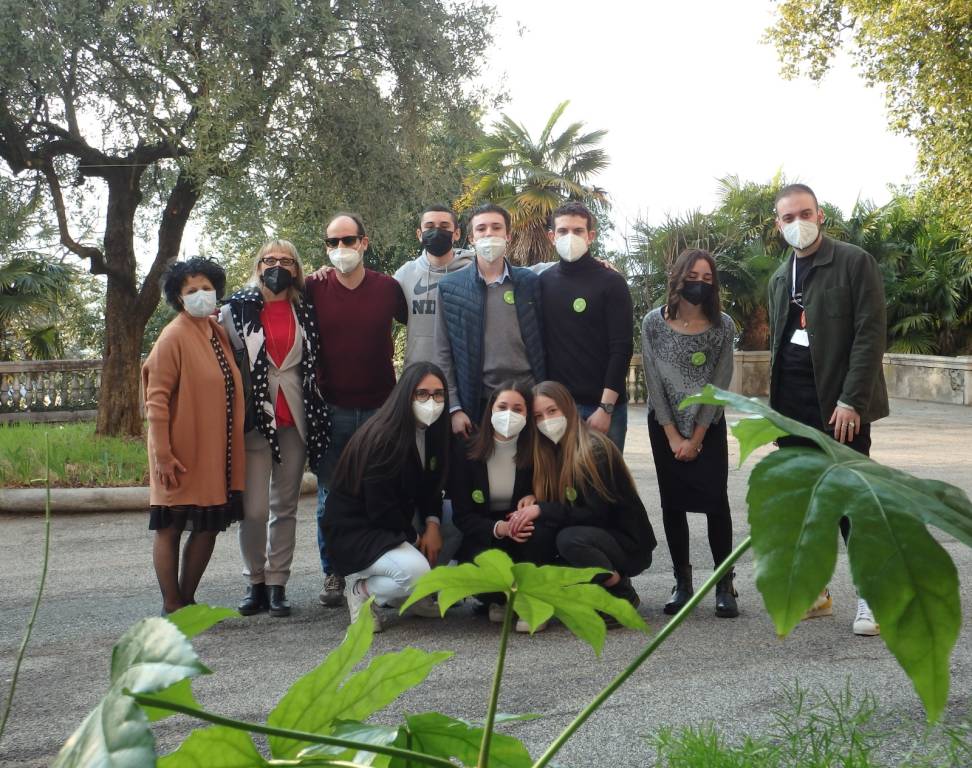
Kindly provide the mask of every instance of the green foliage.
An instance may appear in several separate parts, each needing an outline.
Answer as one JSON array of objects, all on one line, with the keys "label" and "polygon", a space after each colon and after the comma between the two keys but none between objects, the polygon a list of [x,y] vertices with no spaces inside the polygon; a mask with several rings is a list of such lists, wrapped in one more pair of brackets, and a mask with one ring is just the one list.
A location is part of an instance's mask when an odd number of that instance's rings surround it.
[{"label": "green foliage", "polygon": [[972,13],[967,2],[952,0],[783,0],[778,5],[776,22],[766,36],[777,48],[786,78],[803,74],[820,81],[841,49],[849,52],[862,76],[869,84],[881,86],[885,94],[890,126],[896,131],[911,136],[917,144],[919,166],[931,182],[937,197],[956,215],[967,236],[972,232],[972,58]]},{"label": "green foliage", "polygon": [[144,439],[99,436],[94,433],[94,423],[79,422],[59,425],[19,423],[0,426],[0,487],[29,487],[45,476],[45,436],[50,440],[51,487],[117,487],[147,485],[147,462],[146,445]]},{"label": "green foliage", "polygon": [[[942,482],[921,479],[878,464],[812,428],[782,416],[760,402],[708,386],[700,394],[686,399],[682,405],[697,403],[727,405],[760,418],[791,435],[811,441],[817,448],[785,448],[763,458],[752,471],[747,496],[757,587],[780,636],[790,633],[833,574],[837,553],[839,519],[845,514],[852,522],[847,554],[858,593],[867,600],[881,626],[881,638],[911,679],[931,721],[937,720],[947,702],[950,654],[959,634],[961,615],[957,571],[948,553],[924,526],[930,523],[972,547],[972,503],[959,489]],[[733,430],[745,455],[772,439],[773,429],[753,429],[751,425],[741,431]]]},{"label": "green foliage", "polygon": [[514,609],[518,616],[528,623],[532,632],[543,622],[555,616],[577,636],[589,644],[599,656],[605,640],[606,626],[601,614],[610,615],[626,627],[647,631],[647,625],[629,602],[612,596],[599,586],[590,583],[592,578],[603,571],[595,568],[580,569],[552,566],[538,566],[528,563],[515,563],[501,550],[489,550],[477,556],[473,562],[453,567],[438,567],[421,578],[410,597],[402,606],[402,612],[419,599],[436,592],[442,614],[452,605],[462,599],[473,595],[503,592],[509,600],[515,598]]},{"label": "green foliage", "polygon": [[606,153],[600,145],[606,135],[604,130],[585,132],[583,122],[573,122],[557,135],[553,132],[570,102],[564,101],[557,106],[549,118],[538,139],[534,139],[523,125],[504,114],[501,120],[481,142],[481,148],[468,158],[469,173],[463,183],[464,191],[456,206],[462,211],[482,202],[495,202],[510,210],[512,221],[511,260],[526,265],[554,259],[554,252],[547,237],[549,215],[562,203],[569,200],[581,200],[600,218],[609,208],[607,192],[588,183],[610,163]]}]

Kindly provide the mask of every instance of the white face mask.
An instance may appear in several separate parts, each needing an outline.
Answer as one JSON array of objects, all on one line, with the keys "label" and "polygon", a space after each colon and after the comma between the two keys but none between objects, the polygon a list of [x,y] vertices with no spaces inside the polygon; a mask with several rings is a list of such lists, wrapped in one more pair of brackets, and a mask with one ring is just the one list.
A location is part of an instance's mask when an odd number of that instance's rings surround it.
[{"label": "white face mask", "polygon": [[565,434],[567,425],[567,420],[565,416],[547,417],[542,421],[538,422],[537,427],[539,431],[554,443],[557,444]]},{"label": "white face mask", "polygon": [[507,248],[507,243],[506,239],[499,237],[484,237],[475,241],[474,246],[475,251],[478,257],[482,258],[486,263],[491,264],[504,256]]},{"label": "white face mask", "polygon": [[783,236],[787,243],[798,250],[802,250],[810,246],[817,238],[819,234],[819,225],[814,221],[797,219],[783,226],[782,231]]},{"label": "white face mask", "polygon": [[523,430],[526,424],[526,418],[520,414],[510,410],[492,412],[491,423],[496,433],[502,437],[508,439],[515,437]]},{"label": "white face mask", "polygon": [[424,402],[413,401],[413,413],[417,421],[427,427],[432,425],[442,414],[445,406],[444,402],[437,402],[432,398]]},{"label": "white face mask", "polygon": [[590,248],[586,240],[578,235],[570,233],[556,237],[555,246],[558,255],[564,260],[570,262],[574,262],[581,258]]},{"label": "white face mask", "polygon": [[360,264],[362,257],[361,253],[356,249],[343,247],[339,247],[328,252],[328,256],[332,264],[343,274],[347,274],[351,272]]},{"label": "white face mask", "polygon": [[217,302],[215,290],[199,290],[195,292],[188,294],[182,296],[183,305],[186,311],[193,317],[202,318],[212,315],[215,311]]}]

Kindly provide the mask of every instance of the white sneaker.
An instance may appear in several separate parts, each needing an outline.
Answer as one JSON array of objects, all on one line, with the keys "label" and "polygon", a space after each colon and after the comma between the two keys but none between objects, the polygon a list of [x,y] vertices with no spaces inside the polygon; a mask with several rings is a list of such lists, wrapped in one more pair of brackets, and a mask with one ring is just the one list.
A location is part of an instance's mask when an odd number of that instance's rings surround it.
[{"label": "white sneaker", "polygon": [[419,617],[426,618],[441,618],[441,615],[438,603],[433,595],[428,595],[414,603],[408,608],[406,612]]},{"label": "white sneaker", "polygon": [[875,620],[872,612],[867,602],[863,599],[859,598],[857,612],[853,625],[853,631],[855,635],[864,636],[878,636],[880,633],[880,626]]},{"label": "white sneaker", "polygon": [[[367,595],[354,589],[360,580],[353,580],[348,579],[345,584],[344,595],[347,601],[350,617],[350,622],[353,624],[357,619],[361,609],[368,599]],[[371,605],[371,610],[373,621],[373,633],[379,633],[383,631],[383,627],[381,618],[373,601]]]},{"label": "white sneaker", "polygon": [[[519,633],[529,633],[531,632],[529,624],[524,619],[518,619],[515,626],[515,631]],[[534,630],[532,634],[538,633],[544,631],[549,626],[549,621],[544,621]]]},{"label": "white sneaker", "polygon": [[505,614],[505,606],[497,603],[490,603],[488,609],[488,617],[490,622],[501,624],[504,622]]}]

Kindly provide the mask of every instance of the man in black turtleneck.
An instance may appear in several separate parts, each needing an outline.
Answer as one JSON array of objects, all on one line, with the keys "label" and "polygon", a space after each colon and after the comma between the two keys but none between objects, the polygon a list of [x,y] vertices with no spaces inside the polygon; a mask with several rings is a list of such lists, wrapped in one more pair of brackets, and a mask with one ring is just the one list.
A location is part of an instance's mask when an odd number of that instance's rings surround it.
[{"label": "man in black turtleneck", "polygon": [[606,269],[591,256],[589,249],[596,235],[593,216],[585,205],[570,201],[556,209],[551,216],[549,236],[560,257],[560,262],[541,274],[540,281],[548,377],[565,385],[576,401],[580,415],[594,428],[606,433],[623,452],[627,425],[625,384],[633,347],[632,301],[625,279],[612,269]]}]

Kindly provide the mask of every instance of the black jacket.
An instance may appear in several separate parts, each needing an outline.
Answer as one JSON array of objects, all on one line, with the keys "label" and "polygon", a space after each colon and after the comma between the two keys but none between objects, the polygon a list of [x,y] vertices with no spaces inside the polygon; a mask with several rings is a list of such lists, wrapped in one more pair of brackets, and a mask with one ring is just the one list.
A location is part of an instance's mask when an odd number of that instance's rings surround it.
[{"label": "black jacket", "polygon": [[426,467],[421,466],[417,448],[413,447],[404,467],[369,467],[365,473],[359,494],[353,495],[336,486],[327,495],[322,524],[329,558],[338,574],[347,575],[366,569],[385,553],[405,542],[414,544],[418,538],[412,523],[416,511],[423,517],[442,515],[441,471],[434,463],[430,435],[426,434]]},{"label": "black jacket", "polygon": [[598,472],[603,481],[613,476],[619,499],[612,503],[594,493],[592,488],[585,494],[576,489],[569,489],[568,496],[575,495],[574,500],[563,503],[552,501],[538,502],[542,513],[535,523],[539,526],[552,527],[558,529],[575,526],[590,526],[602,528],[612,535],[627,556],[628,561],[624,576],[635,576],[648,568],[651,562],[651,553],[657,544],[646,509],[636,489],[629,480],[622,459],[618,453],[598,455]]},{"label": "black jacket", "polygon": [[[453,522],[463,535],[463,543],[456,557],[461,561],[468,561],[477,554],[487,549],[500,547],[501,543],[493,535],[493,529],[497,521],[503,520],[508,510],[491,511],[489,482],[486,462],[469,459],[467,455],[468,445],[460,440],[453,440],[453,453],[450,465],[449,494],[452,501]],[[533,477],[532,468],[517,468],[514,482],[512,508],[523,497],[533,492],[532,485]]]}]

